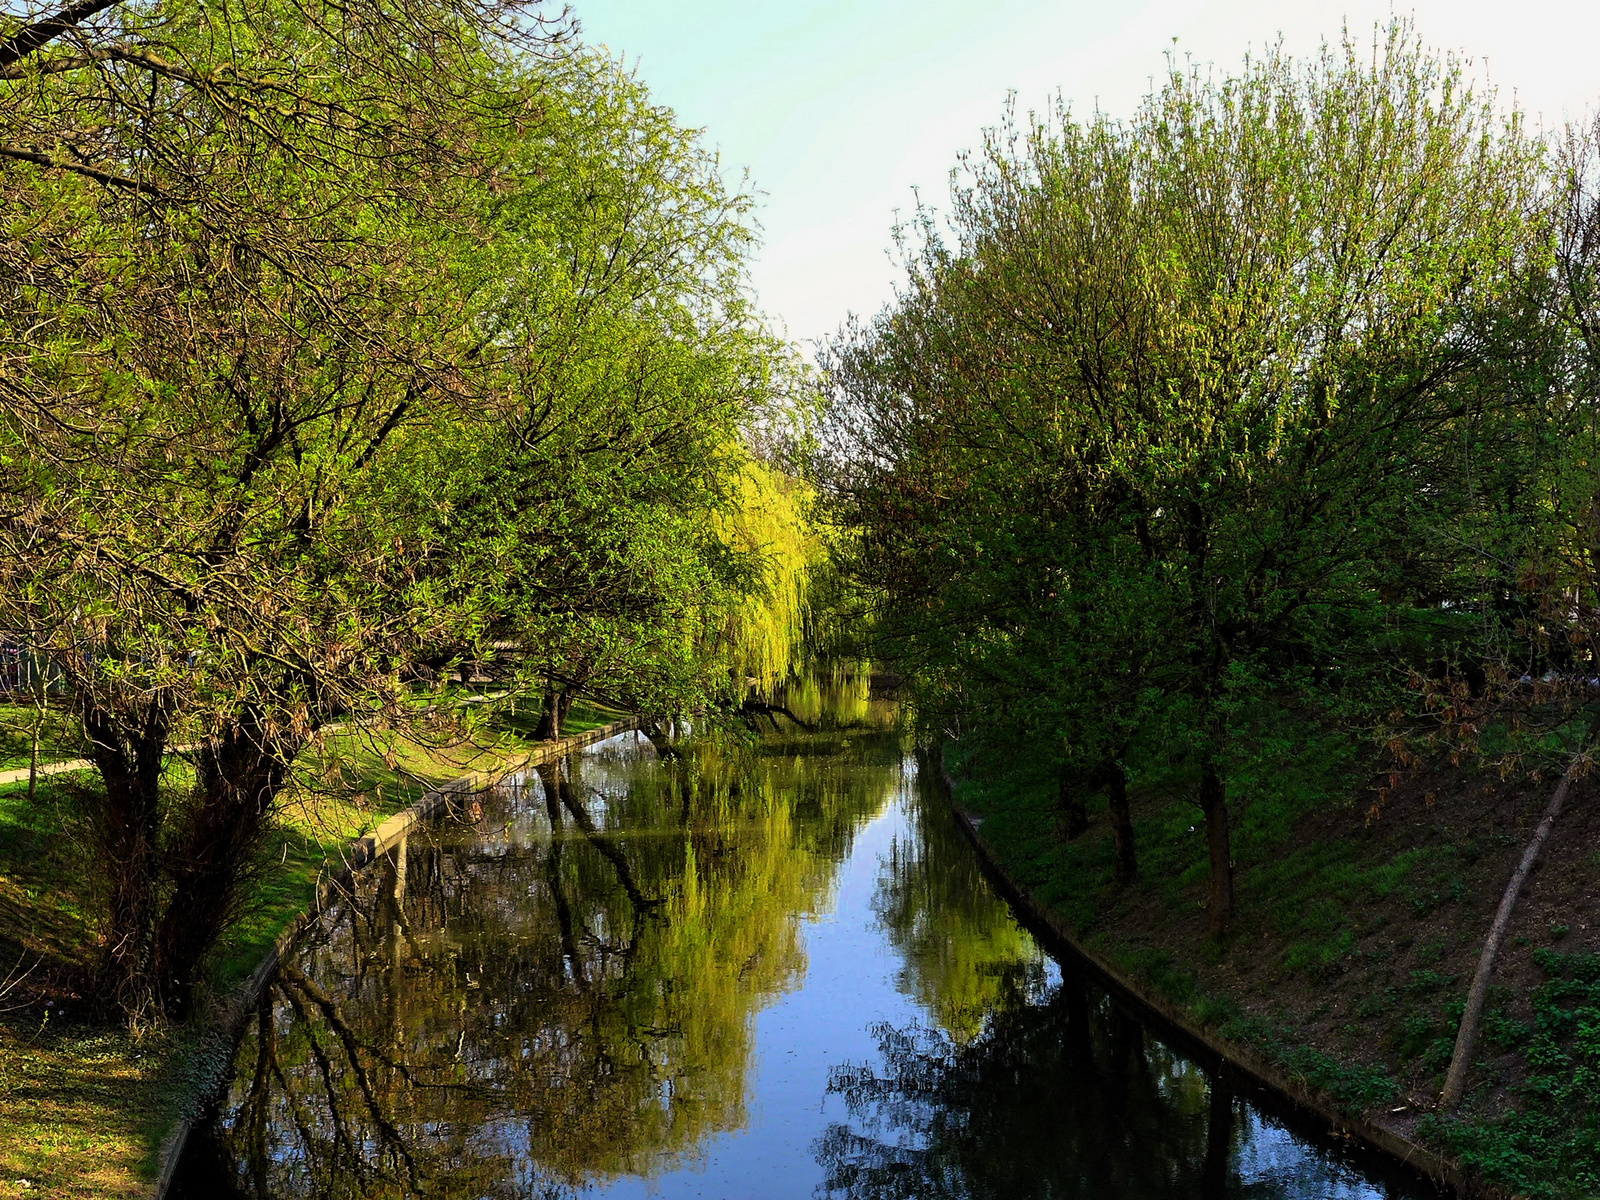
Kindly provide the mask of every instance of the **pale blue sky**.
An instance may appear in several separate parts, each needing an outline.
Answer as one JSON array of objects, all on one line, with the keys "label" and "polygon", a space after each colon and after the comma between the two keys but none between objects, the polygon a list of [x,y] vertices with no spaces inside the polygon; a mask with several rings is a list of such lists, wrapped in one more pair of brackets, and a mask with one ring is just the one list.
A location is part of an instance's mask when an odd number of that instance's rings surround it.
[{"label": "pale blue sky", "polygon": [[719,149],[731,180],[747,167],[762,197],[763,248],[752,273],[762,307],[801,342],[833,332],[850,312],[872,313],[890,298],[896,272],[888,254],[894,213],[914,206],[913,188],[940,204],[959,150],[974,146],[1001,114],[1007,91],[1017,91],[1022,107],[1044,107],[1058,88],[1079,111],[1098,106],[1116,115],[1130,113],[1171,50],[1228,69],[1247,51],[1283,36],[1291,51],[1310,53],[1324,36],[1335,39],[1345,18],[1363,36],[1394,11],[1413,15],[1426,42],[1467,54],[1486,67],[1490,81],[1551,123],[1600,103],[1600,0],[1423,0],[1391,6],[1388,0],[1124,0],[993,0],[989,4],[956,0],[754,0],[573,0],[587,42],[604,45],[637,66],[655,97]]}]

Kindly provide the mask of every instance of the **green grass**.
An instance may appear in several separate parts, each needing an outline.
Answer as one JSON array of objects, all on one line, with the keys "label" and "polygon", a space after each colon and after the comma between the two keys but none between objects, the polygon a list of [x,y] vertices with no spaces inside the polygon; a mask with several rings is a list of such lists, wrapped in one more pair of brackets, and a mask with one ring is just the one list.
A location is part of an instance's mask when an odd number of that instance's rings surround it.
[{"label": "green grass", "polygon": [[31,705],[0,702],[0,772],[27,768],[31,761],[33,732],[37,722],[40,736],[39,763],[46,763],[81,757],[81,748],[68,715],[58,709],[47,709],[42,715]]},{"label": "green grass", "polygon": [[82,963],[92,934],[91,916],[94,898],[85,891],[84,880],[89,877],[83,833],[75,818],[68,786],[57,777],[47,777],[40,782],[35,803],[28,804],[26,782],[0,786],[0,956],[0,977],[17,962],[56,961],[65,964]]},{"label": "green grass", "polygon": [[168,1068],[179,1058],[180,1038],[156,1031],[136,1037],[126,1031],[97,1029],[83,1025],[45,1022],[22,1028],[0,1024],[0,1197],[134,1197],[146,1194],[156,1169],[156,1150],[171,1125],[180,1100],[182,1083]]},{"label": "green grass", "polygon": [[1485,1023],[1485,1039],[1522,1056],[1529,1069],[1508,1112],[1486,1119],[1455,1121],[1429,1119],[1425,1132],[1491,1178],[1539,1200],[1573,1200],[1600,1195],[1600,954],[1562,954],[1548,948],[1535,951],[1535,959],[1546,977],[1533,994],[1534,1021],[1531,1028],[1492,1013]]},{"label": "green grass", "polygon": [[120,1197],[141,1195],[153,1173],[156,1147],[175,1113],[172,1083],[165,1070],[178,1043],[171,1035],[100,1029],[55,1017],[74,977],[93,955],[93,896],[85,888],[87,857],[68,789],[59,778],[41,779],[35,804],[27,804],[26,783],[0,785],[0,977],[8,971],[27,972],[22,985],[50,1002],[17,1009],[21,987],[1,997],[0,1038],[0,1196]]}]

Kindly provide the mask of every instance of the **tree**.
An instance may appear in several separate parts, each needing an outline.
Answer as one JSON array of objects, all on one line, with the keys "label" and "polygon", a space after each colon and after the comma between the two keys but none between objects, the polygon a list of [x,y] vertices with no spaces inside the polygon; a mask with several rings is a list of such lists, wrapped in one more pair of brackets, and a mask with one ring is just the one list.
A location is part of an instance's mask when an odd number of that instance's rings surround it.
[{"label": "tree", "polygon": [[[1064,690],[1085,679],[1061,714],[1107,713],[1104,736],[1085,738],[1091,761],[1135,726],[1187,750],[1207,828],[1212,928],[1226,928],[1233,905],[1228,771],[1244,708],[1264,694],[1292,695],[1307,666],[1337,667],[1340,627],[1374,609],[1397,538],[1414,543],[1455,516],[1454,439],[1477,410],[1506,390],[1503,329],[1527,304],[1529,264],[1538,258],[1538,147],[1467,88],[1458,65],[1426,54],[1403,23],[1377,38],[1368,61],[1349,40],[1302,64],[1274,49],[1225,79],[1176,69],[1126,125],[1100,115],[1080,125],[1066,111],[992,134],[952,198],[953,247],[924,213],[904,295],[887,314],[836,342],[831,374],[847,468],[834,488],[862,529],[854,569],[884,600],[887,627],[908,623],[920,645],[947,638],[1017,683],[1014,654],[1058,606],[1094,618],[1051,645]],[[1101,704],[1098,668],[1113,656],[1139,671],[1125,691],[1143,707]],[[1106,611],[1137,604],[1132,644],[1116,641]],[[993,684],[966,666],[959,687],[981,698]],[[1037,560],[1034,544],[1049,546],[1047,571],[1014,570]],[[962,531],[953,548],[938,540],[952,526]]]},{"label": "tree", "polygon": [[1529,492],[1540,499],[1511,560],[1525,565],[1518,583],[1526,606],[1487,665],[1482,686],[1475,689],[1458,678],[1422,686],[1425,720],[1400,742],[1402,758],[1417,764],[1429,750],[1474,754],[1493,763],[1504,776],[1529,770],[1537,782],[1545,771],[1559,775],[1546,809],[1503,893],[1470,984],[1440,1098],[1441,1107],[1452,1111],[1464,1098],[1493,972],[1521,892],[1554,828],[1573,784],[1589,773],[1600,724],[1593,680],[1600,677],[1600,431],[1596,421],[1596,398],[1600,377],[1600,116],[1586,125],[1569,125],[1548,196],[1554,239],[1542,348],[1549,385],[1537,419],[1561,450],[1547,453],[1525,477]]},{"label": "tree", "polygon": [[[546,682],[545,733],[554,735],[570,698],[582,692],[651,715],[681,714],[729,692],[729,645],[752,650],[749,600],[776,602],[780,641],[802,623],[795,581],[808,559],[806,523],[789,483],[751,450],[753,431],[773,414],[780,388],[796,368],[785,349],[763,331],[748,298],[743,262],[753,243],[749,195],[726,188],[716,159],[651,100],[643,84],[600,55],[580,51],[562,60],[560,78],[569,103],[558,126],[523,144],[486,197],[483,222],[498,242],[477,268],[497,300],[485,306],[488,339],[507,351],[517,398],[496,441],[482,449],[475,474],[459,476],[456,504],[467,517],[467,534],[504,563],[509,586],[498,620],[504,634],[526,648],[526,667]],[[787,660],[758,666],[758,672],[786,674]]]},{"label": "tree", "polygon": [[[0,49],[12,93],[0,132],[0,180],[13,218],[0,245],[0,333],[8,366],[0,383],[0,635],[48,654],[70,687],[99,782],[85,793],[107,891],[99,995],[123,1014],[186,1010],[264,826],[328,723],[346,719],[417,732],[439,713],[414,699],[415,680],[443,681],[508,627],[532,639],[550,627],[516,621],[529,582],[517,568],[568,564],[578,580],[611,571],[584,599],[597,621],[643,619],[613,587],[651,559],[692,579],[722,552],[691,528],[704,496],[755,393],[767,354],[730,284],[746,241],[701,152],[608,61],[566,48],[563,29],[530,9],[447,0],[404,8],[275,1],[247,6],[80,7],[16,30]],[[677,241],[649,241],[614,287],[594,277],[624,235],[647,227]],[[554,303],[531,283],[571,260]],[[517,484],[510,511],[484,503],[487,487]],[[706,197],[654,190],[677,171]],[[193,780],[170,771],[169,752],[184,746]],[[625,166],[625,196],[607,182]]]}]

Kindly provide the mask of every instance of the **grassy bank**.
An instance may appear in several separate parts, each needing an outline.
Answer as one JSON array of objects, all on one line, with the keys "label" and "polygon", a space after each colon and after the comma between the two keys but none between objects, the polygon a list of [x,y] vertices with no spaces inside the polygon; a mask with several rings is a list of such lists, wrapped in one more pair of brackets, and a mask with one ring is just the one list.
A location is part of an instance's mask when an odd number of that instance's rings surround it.
[{"label": "grassy bank", "polygon": [[[28,804],[26,781],[0,786],[0,979],[13,972],[0,997],[0,1197],[129,1197],[145,1194],[155,1174],[161,1141],[207,1079],[223,1065],[198,1028],[129,1030],[95,1025],[87,1011],[84,982],[97,950],[93,877],[85,832],[73,801],[73,777],[41,778],[35,803]],[[481,769],[531,743],[531,729],[515,719],[465,742],[431,748],[347,730],[332,737],[339,772],[307,771],[317,784],[298,788],[278,815],[238,920],[216,954],[212,988],[219,997],[251,972],[282,931],[308,906],[321,879],[340,869],[348,842],[416,800],[427,787]],[[607,709],[577,708],[563,732],[582,733],[617,717]],[[173,783],[182,786],[183,763],[173,762]]]},{"label": "grassy bank", "polygon": [[1182,772],[1142,777],[1133,797],[1141,876],[1121,892],[1112,885],[1112,841],[1103,809],[1087,833],[1071,842],[1061,837],[1052,784],[1021,777],[958,784],[958,801],[982,821],[982,833],[1009,876],[1068,925],[1085,944],[1218,1035],[1242,1045],[1354,1113],[1451,1154],[1482,1178],[1529,1196],[1565,1200],[1600,1195],[1600,890],[1600,820],[1593,781],[1583,782],[1522,897],[1494,983],[1470,1093],[1455,1118],[1433,1111],[1472,970],[1501,894],[1548,797],[1540,786],[1513,787],[1467,769],[1406,784],[1375,809],[1376,790],[1358,744],[1309,727],[1283,735],[1259,761],[1242,765],[1233,776],[1238,917],[1226,938],[1207,935],[1205,826]]}]

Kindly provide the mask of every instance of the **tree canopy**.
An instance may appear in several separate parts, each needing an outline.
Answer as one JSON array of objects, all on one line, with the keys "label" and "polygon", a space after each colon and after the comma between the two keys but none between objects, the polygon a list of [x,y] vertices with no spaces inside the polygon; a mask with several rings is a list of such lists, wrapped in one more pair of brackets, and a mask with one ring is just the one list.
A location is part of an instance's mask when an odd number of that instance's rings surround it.
[{"label": "tree canopy", "polygon": [[[415,731],[441,711],[417,700],[493,661],[503,686],[588,691],[661,716],[743,694],[747,670],[769,681],[790,659],[761,640],[795,619],[806,548],[798,497],[749,448],[793,362],[763,328],[745,293],[749,198],[725,186],[714,157],[615,62],[574,42],[569,25],[533,6],[428,1],[402,7],[271,0],[240,5],[82,4],[15,25],[0,42],[0,178],[8,224],[0,244],[0,639],[50,658],[70,692],[98,781],[84,793],[108,881],[101,993],[124,1011],[183,1011],[236,897],[236,881],[304,752],[327,754],[320,732],[342,720]],[[193,761],[192,783],[166,769],[179,746]]]},{"label": "tree canopy", "polygon": [[1527,548],[1538,461],[1549,444],[1539,414],[1553,386],[1546,314],[1552,260],[1544,145],[1470,87],[1459,63],[1426,52],[1406,25],[1394,24],[1367,51],[1349,39],[1304,62],[1272,49],[1227,76],[1177,67],[1131,118],[1010,115],[960,173],[947,215],[925,210],[904,235],[907,280],[895,305],[846,331],[831,347],[830,491],[851,534],[844,564],[871,610],[879,651],[909,673],[927,727],[956,733],[973,768],[1014,741],[1017,723],[1050,748],[1037,768],[1060,772],[1063,798],[1101,789],[1125,798],[1129,765],[1163,760],[1186,776],[1207,822],[1213,928],[1225,929],[1232,907],[1229,770],[1273,705],[1380,704],[1406,654],[1372,662],[1387,644],[1440,642],[1463,614],[1517,590],[1512,562]]}]

